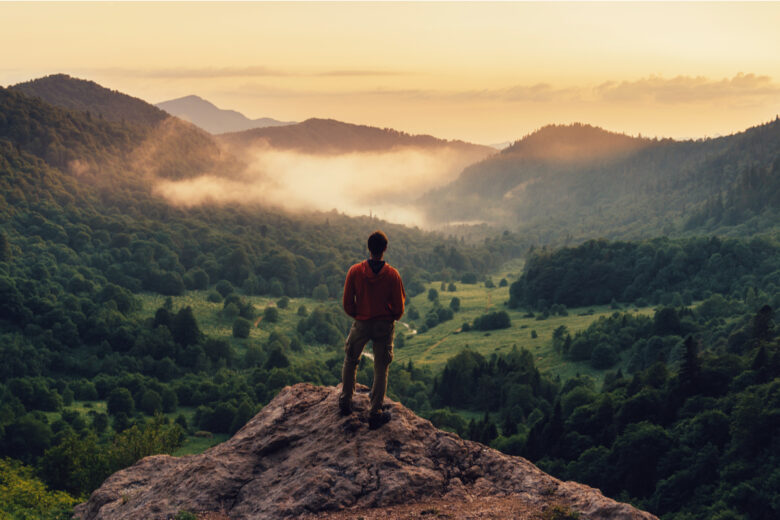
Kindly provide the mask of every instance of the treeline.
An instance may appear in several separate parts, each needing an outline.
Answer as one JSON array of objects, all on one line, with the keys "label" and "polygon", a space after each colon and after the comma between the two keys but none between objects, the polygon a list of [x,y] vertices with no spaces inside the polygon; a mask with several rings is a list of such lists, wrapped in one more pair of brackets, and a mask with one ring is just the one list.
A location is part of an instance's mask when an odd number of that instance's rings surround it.
[{"label": "treeline", "polygon": [[522,277],[510,286],[510,307],[526,307],[543,310],[556,303],[571,307],[607,304],[613,301],[643,305],[663,303],[664,298],[682,297],[681,303],[704,299],[715,293],[740,298],[750,288],[771,295],[777,293],[780,288],[780,247],[776,242],[763,239],[740,240],[702,237],[683,240],[673,240],[662,238],[641,242],[611,242],[603,240],[592,240],[576,247],[537,251],[528,260]]}]

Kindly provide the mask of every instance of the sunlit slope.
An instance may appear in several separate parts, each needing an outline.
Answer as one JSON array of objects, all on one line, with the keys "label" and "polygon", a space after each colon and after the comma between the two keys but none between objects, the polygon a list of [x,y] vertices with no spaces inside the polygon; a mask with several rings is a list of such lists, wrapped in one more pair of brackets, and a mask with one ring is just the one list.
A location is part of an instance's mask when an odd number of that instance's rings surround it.
[{"label": "sunlit slope", "polygon": [[[780,121],[775,121],[726,137],[693,141],[653,140],[612,133],[589,125],[549,126],[525,137],[497,155],[465,169],[458,179],[446,187],[428,193],[420,201],[430,216],[442,222],[478,220],[520,228],[536,234],[544,240],[560,242],[591,237],[626,238],[630,239],[696,230],[719,230],[743,235],[774,227],[780,200],[777,195],[780,173]],[[747,228],[734,228],[742,224]]]}]

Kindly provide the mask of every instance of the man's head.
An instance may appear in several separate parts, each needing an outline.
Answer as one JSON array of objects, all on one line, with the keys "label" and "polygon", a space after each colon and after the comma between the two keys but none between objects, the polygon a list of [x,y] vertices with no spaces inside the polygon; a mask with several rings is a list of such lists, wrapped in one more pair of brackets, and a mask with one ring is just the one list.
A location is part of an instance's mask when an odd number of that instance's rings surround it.
[{"label": "man's head", "polygon": [[381,231],[377,230],[369,236],[367,244],[372,257],[378,259],[382,257],[387,247],[388,240],[385,234]]}]

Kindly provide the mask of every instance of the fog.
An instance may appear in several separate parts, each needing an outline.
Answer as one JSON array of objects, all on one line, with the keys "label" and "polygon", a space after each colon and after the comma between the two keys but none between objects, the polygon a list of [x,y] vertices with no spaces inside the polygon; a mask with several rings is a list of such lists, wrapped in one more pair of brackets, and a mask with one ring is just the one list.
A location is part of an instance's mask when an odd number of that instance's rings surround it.
[{"label": "fog", "polygon": [[386,152],[354,153],[335,155],[316,155],[265,148],[256,148],[243,156],[248,166],[237,175],[233,172],[216,172],[184,180],[159,180],[154,190],[173,204],[187,206],[206,204],[261,204],[293,211],[330,211],[334,209],[348,215],[371,215],[390,221],[409,225],[426,226],[425,218],[413,202],[427,190],[454,180],[465,166],[477,160],[474,156],[447,146],[433,150],[424,150],[417,148],[404,148]]}]

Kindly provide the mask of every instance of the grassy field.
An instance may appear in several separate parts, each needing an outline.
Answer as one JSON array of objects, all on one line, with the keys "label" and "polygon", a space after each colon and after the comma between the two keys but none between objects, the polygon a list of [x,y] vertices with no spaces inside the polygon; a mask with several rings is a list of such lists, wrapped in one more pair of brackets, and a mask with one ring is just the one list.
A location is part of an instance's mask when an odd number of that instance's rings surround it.
[{"label": "grassy field", "polygon": [[[279,298],[264,296],[241,296],[254,306],[256,316],[248,338],[234,338],[232,332],[233,320],[222,315],[223,303],[212,303],[207,300],[209,291],[187,291],[184,296],[171,297],[174,311],[190,306],[203,333],[212,338],[220,338],[229,341],[241,360],[249,344],[265,344],[273,330],[287,332],[295,330],[301,317],[297,313],[300,306],[304,305],[309,312],[321,305],[339,306],[335,300],[321,301],[310,298],[290,298],[286,309],[278,308],[280,318],[274,323],[263,322],[262,316],[266,307],[275,307]],[[332,355],[335,350],[331,347],[312,345],[306,345],[301,353],[290,352],[288,355],[292,361],[312,358],[319,359]],[[167,297],[156,294],[146,293],[141,295],[143,317],[152,317],[158,308],[164,305]]]},{"label": "grassy field", "polygon": [[[410,360],[419,365],[427,365],[437,369],[443,366],[447,360],[465,348],[469,348],[486,356],[496,353],[506,353],[514,347],[525,348],[534,353],[537,365],[542,372],[559,375],[564,379],[580,374],[587,374],[599,380],[603,379],[604,371],[595,370],[587,363],[575,363],[565,360],[552,349],[552,333],[558,326],[565,325],[571,334],[586,328],[601,316],[608,316],[616,311],[608,306],[598,306],[568,310],[568,316],[551,316],[543,320],[524,316],[527,311],[509,309],[505,304],[509,298],[509,287],[522,270],[522,263],[511,263],[493,275],[492,279],[496,287],[487,289],[482,282],[475,284],[463,284],[455,282],[456,292],[441,291],[441,281],[428,284],[425,292],[412,298],[408,303],[418,310],[422,318],[434,304],[428,300],[427,290],[434,287],[439,293],[439,302],[445,307],[449,306],[452,297],[459,297],[461,305],[460,311],[456,312],[453,320],[444,322],[420,335],[411,331],[406,335],[404,347],[396,351],[396,360],[404,362]],[[504,309],[509,315],[512,323],[511,328],[486,332],[479,331],[459,332],[464,322],[472,323],[479,315]],[[654,309],[649,308],[632,308],[630,312],[652,315]],[[508,286],[498,287],[501,278],[507,279]],[[532,337],[535,330],[536,338]]]},{"label": "grassy field", "polygon": [[[406,330],[404,347],[396,349],[396,362],[409,361],[439,369],[453,356],[467,347],[486,356],[496,353],[506,353],[514,347],[525,348],[533,352],[540,370],[565,379],[580,374],[589,375],[600,381],[605,371],[594,370],[588,363],[575,363],[565,360],[552,349],[552,333],[558,327],[564,325],[571,334],[584,329],[600,317],[610,315],[616,311],[606,306],[569,309],[568,316],[551,316],[543,320],[525,316],[526,310],[509,309],[506,304],[509,298],[509,286],[522,272],[522,261],[512,261],[490,276],[496,287],[486,288],[484,282],[469,284],[454,282],[457,289],[453,292],[442,290],[441,281],[428,283],[424,292],[408,300],[406,305],[416,308],[421,318],[410,323],[408,313],[397,326],[397,331]],[[300,318],[296,311],[303,304],[310,311],[320,305],[339,306],[339,302],[334,300],[323,302],[308,298],[291,298],[287,309],[279,309],[279,322],[266,324],[258,317],[247,340],[232,337],[232,320],[222,316],[222,303],[207,302],[208,291],[189,291],[185,295],[172,298],[174,310],[187,306],[191,306],[203,332],[210,337],[224,338],[234,346],[240,360],[251,342],[263,344],[274,329],[284,332],[294,331]],[[428,291],[431,287],[439,292],[438,300],[442,306],[448,307],[453,297],[459,297],[461,305],[453,320],[442,323],[423,333],[416,332],[425,315],[434,305],[428,298]],[[481,314],[504,309],[510,315],[511,328],[486,332],[476,331],[460,332],[463,322],[471,323]],[[289,352],[290,360],[323,360],[338,351],[338,347],[306,345],[301,353]],[[164,305],[166,297],[152,294],[141,295],[143,303],[143,315],[152,317],[157,308]],[[247,296],[258,316],[262,316],[265,307],[276,306],[277,298],[258,296]],[[653,308],[630,308],[633,313],[652,315]],[[499,287],[502,278],[507,280],[507,286]],[[623,359],[618,367],[627,361]]]}]

